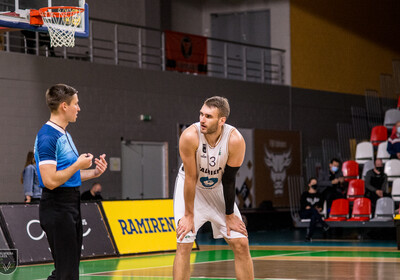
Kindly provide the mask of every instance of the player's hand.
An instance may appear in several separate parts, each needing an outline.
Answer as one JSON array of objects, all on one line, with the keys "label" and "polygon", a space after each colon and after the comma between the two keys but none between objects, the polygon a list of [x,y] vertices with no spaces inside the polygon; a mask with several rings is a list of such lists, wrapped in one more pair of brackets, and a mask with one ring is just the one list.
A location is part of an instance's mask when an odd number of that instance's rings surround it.
[{"label": "player's hand", "polygon": [[244,222],[240,220],[240,218],[233,213],[234,214],[226,215],[226,225],[228,238],[230,235],[230,231],[233,230],[242,234],[246,236],[247,238],[248,234]]},{"label": "player's hand", "polygon": [[195,233],[194,219],[193,215],[188,215],[183,217],[179,220],[178,225],[176,232],[177,234],[177,238],[179,238],[179,241],[182,241],[187,234],[191,231],[194,233]]},{"label": "player's hand", "polygon": [[78,163],[80,168],[78,169],[86,169],[92,166],[93,155],[89,153],[85,153],[85,154],[80,155],[78,159],[77,160]]},{"label": "player's hand", "polygon": [[104,154],[103,154],[98,157],[100,158],[95,158],[95,166],[96,164],[95,172],[95,176],[98,177],[103,174],[106,170],[108,165],[107,161],[105,159],[106,155]]}]

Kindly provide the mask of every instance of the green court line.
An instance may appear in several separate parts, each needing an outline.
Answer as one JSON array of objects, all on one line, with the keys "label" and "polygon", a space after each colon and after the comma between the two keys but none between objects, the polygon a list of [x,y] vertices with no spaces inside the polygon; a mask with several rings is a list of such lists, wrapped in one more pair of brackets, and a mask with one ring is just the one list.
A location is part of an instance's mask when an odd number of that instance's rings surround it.
[{"label": "green court line", "polygon": [[[82,261],[80,267],[80,273],[83,280],[98,279],[99,276],[87,275],[94,273],[129,270],[132,269],[140,269],[153,268],[165,266],[172,266],[175,254],[171,253],[172,254],[144,256],[136,256],[124,258],[104,259],[99,259],[87,261]],[[251,256],[256,259],[262,257],[285,256],[289,258],[292,256],[303,256],[320,258],[321,257],[340,257],[381,258],[400,258],[400,251],[347,251],[342,251],[338,250],[332,251],[325,250],[321,251],[287,250],[251,250]],[[0,275],[0,279],[9,280],[32,279],[46,279],[53,269],[53,264],[18,267],[15,273],[8,275]],[[196,264],[210,262],[226,261],[233,260],[234,256],[232,250],[212,250],[210,251],[203,251],[193,252],[191,256],[191,262]],[[159,280],[165,278],[156,277]],[[166,276],[165,279],[170,279]],[[102,280],[108,278],[101,278]]]}]

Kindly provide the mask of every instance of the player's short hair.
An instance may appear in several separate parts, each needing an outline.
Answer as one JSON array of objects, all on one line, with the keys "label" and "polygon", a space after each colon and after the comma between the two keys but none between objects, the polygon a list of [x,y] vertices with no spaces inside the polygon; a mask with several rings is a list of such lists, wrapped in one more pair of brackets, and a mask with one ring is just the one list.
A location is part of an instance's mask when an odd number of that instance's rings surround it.
[{"label": "player's short hair", "polygon": [[224,117],[228,118],[230,113],[230,108],[229,103],[227,98],[219,96],[215,96],[208,98],[204,103],[206,106],[211,107],[215,107],[219,109],[219,117]]},{"label": "player's short hair", "polygon": [[72,99],[73,95],[78,93],[78,91],[74,88],[70,86],[63,84],[56,84],[49,88],[46,92],[46,103],[49,108],[51,112],[57,111],[60,104],[64,102],[65,102],[69,105]]}]

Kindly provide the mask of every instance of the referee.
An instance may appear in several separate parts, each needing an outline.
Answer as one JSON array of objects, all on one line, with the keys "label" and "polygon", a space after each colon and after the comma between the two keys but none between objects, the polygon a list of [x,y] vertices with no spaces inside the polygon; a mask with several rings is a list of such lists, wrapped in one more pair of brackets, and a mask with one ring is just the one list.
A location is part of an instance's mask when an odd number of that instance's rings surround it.
[{"label": "referee", "polygon": [[35,142],[35,154],[40,186],[43,190],[39,208],[40,223],[47,236],[53,259],[55,268],[48,279],[67,280],[79,279],[79,267],[82,243],[82,224],[80,206],[80,193],[79,188],[82,181],[98,177],[106,171],[107,165],[104,154],[94,159],[95,169],[87,169],[92,166],[93,155],[89,153],[79,155],[70,135],[66,130],[67,124],[76,122],[77,116],[80,110],[77,90],[65,84],[57,84],[46,90],[46,102],[51,112],[49,121],[44,124],[38,133]]}]

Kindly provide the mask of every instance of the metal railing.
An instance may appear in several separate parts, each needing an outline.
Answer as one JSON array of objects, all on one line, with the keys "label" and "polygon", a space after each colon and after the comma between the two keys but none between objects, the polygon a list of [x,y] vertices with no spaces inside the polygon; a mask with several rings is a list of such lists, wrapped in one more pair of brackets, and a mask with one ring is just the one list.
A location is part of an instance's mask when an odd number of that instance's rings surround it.
[{"label": "metal railing", "polygon": [[[19,52],[47,57],[51,56],[66,59],[72,59],[88,61],[95,63],[111,64],[139,68],[165,71],[166,60],[165,49],[165,33],[157,29],[94,19],[90,19],[90,34],[88,38],[75,38],[75,48],[51,48],[48,35],[34,32],[28,36],[17,32],[6,32],[4,36],[4,50],[8,52]],[[285,50],[240,43],[207,37],[207,49],[208,76],[273,84],[284,84],[284,56]]]}]

